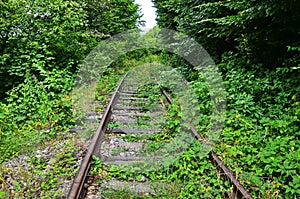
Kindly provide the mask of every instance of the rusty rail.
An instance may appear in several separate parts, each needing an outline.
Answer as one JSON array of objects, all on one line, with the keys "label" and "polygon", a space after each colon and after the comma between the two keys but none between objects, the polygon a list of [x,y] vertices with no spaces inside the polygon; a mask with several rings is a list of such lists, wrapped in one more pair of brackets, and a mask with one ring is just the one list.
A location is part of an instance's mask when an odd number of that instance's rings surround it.
[{"label": "rusty rail", "polygon": [[[67,197],[69,199],[75,199],[82,198],[86,195],[87,187],[84,186],[86,181],[86,177],[90,169],[90,162],[93,157],[91,156],[95,154],[95,150],[99,147],[100,143],[104,138],[104,134],[105,132],[112,113],[112,109],[118,97],[118,93],[122,87],[124,80],[127,76],[126,73],[121,80],[109,103],[105,110],[105,111],[98,127],[94,135],[88,150],[75,177],[70,190]],[[214,163],[220,168],[221,172],[225,174],[226,176],[234,186],[236,193],[235,198],[241,198],[252,199],[251,195],[245,190],[235,177],[233,173],[228,169],[222,161],[213,150],[210,150],[209,154]],[[201,141],[203,145],[208,145],[206,141],[200,136],[194,126],[190,124],[190,129],[196,138]],[[162,94],[164,95],[168,103],[172,104],[173,102],[171,98],[165,90],[161,89]]]},{"label": "rusty rail", "polygon": [[[221,170],[226,176],[234,186],[237,192],[235,196],[230,195],[231,199],[232,197],[237,198],[253,199],[251,196],[244,188],[235,177],[233,173],[227,168],[223,162],[217,155],[213,150],[210,150],[209,154],[215,164],[219,166]],[[190,125],[190,129],[196,138],[204,145],[208,145],[208,143],[200,136],[195,128],[191,123]],[[165,97],[168,103],[172,105],[173,101],[169,95],[164,89],[160,88],[162,93]]]},{"label": "rusty rail", "polygon": [[86,188],[84,186],[85,180],[86,182],[86,177],[90,169],[90,161],[92,158],[93,153],[94,154],[95,150],[99,144],[100,140],[102,140],[104,136],[104,134],[112,112],[112,108],[118,97],[119,90],[120,90],[127,75],[127,72],[120,81],[120,82],[109,103],[105,110],[105,111],[99,125],[94,135],[88,150],[75,177],[72,185],[67,197],[69,199],[74,199],[83,198],[86,192]]}]

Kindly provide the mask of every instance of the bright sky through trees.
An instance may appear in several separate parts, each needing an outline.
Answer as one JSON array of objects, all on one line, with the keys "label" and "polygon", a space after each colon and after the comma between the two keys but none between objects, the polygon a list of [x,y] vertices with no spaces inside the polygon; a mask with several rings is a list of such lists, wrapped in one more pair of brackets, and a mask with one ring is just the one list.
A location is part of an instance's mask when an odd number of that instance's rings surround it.
[{"label": "bright sky through trees", "polygon": [[140,5],[141,5],[142,13],[144,14],[142,18],[142,20],[146,21],[145,27],[142,27],[143,30],[148,30],[153,28],[156,24],[156,19],[155,21],[156,15],[156,9],[152,6],[154,6],[151,0],[135,0],[136,3]]}]

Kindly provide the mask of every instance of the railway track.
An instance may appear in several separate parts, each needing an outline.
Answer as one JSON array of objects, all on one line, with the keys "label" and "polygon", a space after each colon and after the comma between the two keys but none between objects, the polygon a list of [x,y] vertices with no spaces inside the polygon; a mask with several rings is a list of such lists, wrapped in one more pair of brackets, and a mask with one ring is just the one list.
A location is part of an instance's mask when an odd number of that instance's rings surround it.
[{"label": "railway track", "polygon": [[[92,157],[96,156],[102,161],[109,165],[129,165],[147,161],[147,157],[141,155],[143,150],[147,147],[147,142],[140,141],[143,139],[131,139],[137,136],[140,137],[146,137],[152,134],[155,134],[161,131],[162,121],[158,120],[164,115],[164,108],[161,103],[149,109],[151,102],[145,97],[141,97],[138,92],[139,85],[134,85],[130,80],[130,84],[126,83],[127,73],[120,81],[112,97],[103,114],[99,125],[93,137],[88,150],[82,162],[68,194],[67,198],[73,199],[78,198],[85,198],[89,188],[89,181]],[[230,182],[233,188],[232,192],[228,193],[228,198],[241,198],[252,199],[250,195],[237,180],[234,175],[225,165],[212,149],[209,153],[210,157],[222,179]],[[152,193],[151,188],[147,187],[146,183],[137,183],[131,186],[136,187],[136,191]],[[207,145],[206,141],[202,139],[194,127],[191,124],[190,129],[193,136],[200,141],[203,145]],[[161,93],[167,103],[172,104],[172,100],[169,95],[165,91],[161,89]],[[125,187],[124,183],[119,181],[114,181],[112,186]],[[156,161],[160,161],[161,156],[151,157]],[[125,138],[132,137],[128,142]],[[111,186],[107,183],[107,187]],[[148,181],[147,179],[142,181]]]}]

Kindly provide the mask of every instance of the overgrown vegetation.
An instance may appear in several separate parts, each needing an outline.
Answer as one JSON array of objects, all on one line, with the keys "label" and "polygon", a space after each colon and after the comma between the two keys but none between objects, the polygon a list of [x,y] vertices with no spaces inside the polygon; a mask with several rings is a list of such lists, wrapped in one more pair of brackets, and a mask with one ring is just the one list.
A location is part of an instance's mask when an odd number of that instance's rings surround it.
[{"label": "overgrown vegetation", "polygon": [[[227,115],[224,128],[216,145],[215,149],[236,176],[254,198],[296,198],[300,196],[300,147],[299,135],[300,131],[300,45],[299,41],[300,27],[300,4],[298,0],[282,1],[210,0],[182,1],[153,0],[157,9],[159,27],[177,30],[192,37],[204,47],[213,58],[223,78],[227,93]],[[141,22],[138,6],[131,0],[122,1],[112,0],[97,1],[91,0],[78,1],[44,0],[29,1],[19,0],[0,1],[0,77],[1,81],[0,94],[0,164],[25,152],[31,151],[38,145],[42,145],[48,140],[59,137],[59,133],[66,130],[75,123],[71,113],[72,104],[70,94],[79,65],[87,55],[100,41],[127,30],[135,28]],[[141,175],[146,176],[151,180],[172,183],[176,181],[178,189],[173,189],[160,197],[168,197],[173,192],[175,198],[222,198],[231,186],[221,181],[213,166],[206,157],[198,157],[202,147],[196,142],[170,167],[147,173],[119,173],[111,170],[114,177],[139,179]],[[178,69],[186,78],[194,89],[200,103],[198,108],[202,114],[198,130],[205,137],[210,120],[211,102],[207,86],[202,77],[191,65],[177,56],[164,52],[159,54],[147,49],[143,49],[122,56],[107,69],[98,85],[96,99],[102,101],[109,101],[105,94],[112,91],[122,74],[131,67],[146,62],[160,62]],[[33,197],[36,190],[41,189],[43,194],[39,197],[50,198],[62,194],[50,191],[60,183],[55,175],[61,176],[75,173],[70,170],[58,171],[57,168],[70,167],[75,164],[71,156],[75,149],[66,144],[66,150],[52,161],[53,170],[48,169],[46,160],[34,157],[30,158],[31,171],[23,173],[29,181],[33,179],[33,173],[43,177],[41,187],[33,185],[27,196]],[[166,132],[158,134],[152,140],[154,150],[157,143],[171,139],[178,131],[180,108],[175,104],[171,109]],[[5,174],[11,172],[2,168],[0,174],[0,197],[12,197],[5,188]],[[14,185],[16,197],[20,197],[27,189],[17,180]],[[98,162],[102,178],[107,175],[108,169]],[[138,137],[128,137],[129,140],[138,140]],[[104,107],[98,107],[98,112],[102,111]],[[125,190],[125,197],[131,194]],[[152,94],[153,100],[158,96]]]},{"label": "overgrown vegetation", "polygon": [[[223,77],[227,93],[227,116],[224,129],[216,145],[216,149],[218,153],[254,198],[292,198],[299,197],[299,182],[300,178],[299,169],[300,151],[299,144],[300,92],[299,23],[300,16],[298,10],[300,6],[299,1],[246,1],[242,0],[228,1],[159,1],[153,0],[158,10],[158,16],[157,21],[160,26],[180,31],[194,38],[205,48],[215,61]],[[166,64],[170,64],[182,71],[193,87],[199,98],[201,112],[209,113],[209,100],[203,79],[189,64],[175,56],[166,54],[164,59]],[[200,127],[199,131],[204,133],[209,120],[205,115],[204,122]]]},{"label": "overgrown vegetation", "polygon": [[139,19],[138,6],[131,0],[122,1],[121,3],[117,1],[94,1],[90,0],[80,1],[75,0],[67,1],[53,0],[28,2],[22,0],[1,1],[1,23],[0,48],[1,55],[0,76],[3,83],[0,89],[0,98],[3,99],[5,92],[23,82],[26,77],[25,74],[34,75],[42,82],[47,76],[50,71],[57,70],[67,70],[71,72],[76,72],[79,64],[87,55],[100,41],[120,32],[136,28],[136,25],[140,23]]},{"label": "overgrown vegetation", "polygon": [[[0,1],[0,77],[1,81],[0,92],[0,162],[1,166],[0,183],[0,197],[13,198],[37,197],[42,198],[54,198],[67,194],[62,192],[59,186],[64,183],[64,178],[73,178],[77,169],[72,166],[77,164],[73,148],[77,143],[72,143],[72,147],[62,140],[72,137],[67,130],[74,125],[74,119],[72,113],[72,100],[70,92],[72,90],[76,75],[81,63],[91,50],[103,40],[129,29],[137,29],[137,25],[141,23],[138,5],[132,0],[119,1],[113,0],[96,1],[92,0],[79,1],[75,0],[66,1],[56,0],[36,1],[10,0],[8,1]],[[49,148],[52,139],[57,139],[66,144],[59,153],[53,155],[54,159],[50,161],[35,157],[34,153],[39,148]],[[2,165],[12,160],[19,161],[19,157],[23,157],[25,152],[34,152],[25,154],[28,167],[21,164],[17,172],[9,167],[2,169]],[[122,68],[122,61],[113,65]],[[6,181],[12,178],[15,183],[11,184]],[[13,176],[14,172],[20,173],[20,176]],[[100,87],[97,91],[102,92]],[[31,180],[34,184],[29,184]]]},{"label": "overgrown vegetation", "polygon": [[[112,198],[222,198],[227,197],[227,193],[229,193],[231,188],[229,183],[221,179],[214,166],[209,160],[208,155],[202,157],[203,148],[202,144],[195,139],[190,147],[179,156],[173,159],[170,164],[163,165],[158,169],[149,169],[147,164],[129,167],[126,165],[107,165],[94,155],[92,163],[93,167],[92,171],[99,184],[112,180],[117,180],[124,181],[128,183],[137,182],[142,182],[146,179],[155,193],[153,194],[138,194],[128,188],[120,189],[110,189],[102,191],[104,196]],[[181,111],[175,99],[172,105],[163,104],[167,110],[164,120],[162,131],[154,134],[131,134],[122,136],[122,139],[131,142],[141,142],[146,143],[142,150],[137,153],[143,154],[152,153],[161,149],[167,143],[171,142],[174,138],[182,133],[183,127],[180,125]],[[160,85],[151,83],[139,87],[139,95],[142,97],[147,97],[152,104],[162,103],[165,99],[159,92]],[[111,127],[117,124],[113,123]]]},{"label": "overgrown vegetation", "polygon": [[52,138],[60,131],[67,129],[73,122],[71,110],[72,106],[70,93],[72,89],[79,65],[90,51],[102,40],[122,31],[135,28],[140,23],[139,19],[138,6],[132,0],[124,1],[120,4],[116,1],[67,1],[63,2],[58,0],[52,1],[39,1],[29,2],[21,0],[15,1],[0,1],[1,12],[0,17],[1,21],[0,46],[1,57],[0,68],[1,87],[0,92],[0,156],[0,163],[9,158],[29,149],[31,144],[42,142],[46,138]]}]

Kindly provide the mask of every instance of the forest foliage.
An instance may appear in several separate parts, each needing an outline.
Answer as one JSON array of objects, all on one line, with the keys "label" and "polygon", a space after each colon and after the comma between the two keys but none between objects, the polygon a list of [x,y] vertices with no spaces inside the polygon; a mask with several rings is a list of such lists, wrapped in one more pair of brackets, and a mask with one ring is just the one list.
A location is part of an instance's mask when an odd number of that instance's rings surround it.
[{"label": "forest foliage", "polygon": [[1,55],[0,72],[0,76],[2,83],[0,90],[0,98],[5,97],[5,92],[23,82],[27,76],[35,75],[41,81],[45,79],[48,74],[56,70],[67,70],[74,73],[77,69],[78,65],[99,41],[122,31],[136,28],[140,17],[138,13],[138,5],[134,4],[134,1],[97,1],[89,0],[79,1],[75,0],[69,1],[51,0],[41,1],[43,0],[34,1],[10,0],[10,1],[0,1],[1,11],[0,16],[1,22],[0,49]]},{"label": "forest foliage", "polygon": [[[227,94],[227,112],[225,125],[215,149],[224,162],[236,175],[238,179],[254,198],[297,198],[300,194],[300,166],[300,139],[300,43],[299,39],[300,31],[300,2],[296,0],[283,1],[241,0],[224,1],[204,0],[189,1],[185,0],[153,0],[158,14],[157,22],[160,27],[179,31],[193,38],[205,48],[214,60],[223,78]],[[67,0],[37,0],[33,1],[17,0],[0,1],[0,77],[1,81],[0,94],[0,163],[19,154],[34,144],[42,143],[47,138],[56,136],[57,131],[67,128],[74,122],[70,110],[72,105],[69,93],[72,88],[79,65],[89,52],[103,40],[123,31],[136,28],[141,23],[139,9],[133,0]],[[203,115],[203,120],[198,130],[204,134],[210,120],[210,98],[203,78],[192,66],[177,56],[163,52],[160,56],[164,64],[173,66],[184,74],[199,98],[199,109]],[[212,167],[203,159],[203,167],[191,168],[189,164],[176,168],[172,178],[186,183],[185,179],[190,180],[184,190],[185,197],[197,197],[199,182],[193,182],[194,176],[202,174],[205,167]],[[221,197],[214,187],[208,187],[215,184],[209,177],[206,188],[212,192],[205,197]],[[149,51],[138,51],[135,56],[144,56]],[[126,65],[126,54],[119,63]],[[189,151],[196,156],[196,146]],[[190,154],[186,158],[191,159]]]},{"label": "forest foliage", "polygon": [[162,27],[168,28],[182,32],[191,36],[197,40],[215,59],[219,61],[223,53],[228,51],[239,52],[260,63],[265,63],[265,67],[273,68],[280,65],[285,59],[293,57],[296,53],[287,53],[288,46],[293,47],[299,46],[299,35],[300,25],[298,22],[300,18],[300,14],[298,11],[300,7],[300,2],[296,0],[284,1],[262,1],[258,0],[252,1],[241,0],[227,1],[218,1],[214,0],[206,1],[201,0],[193,1],[153,1],[158,10],[158,25]]},{"label": "forest foliage", "polygon": [[73,87],[76,75],[81,63],[93,48],[101,41],[126,30],[137,29],[137,25],[142,23],[139,7],[133,0],[118,1],[114,0],[86,0],[82,1],[74,0],[63,1],[59,0],[38,0],[34,1],[16,0],[0,1],[0,77],[1,81],[0,92],[0,153],[1,157],[0,162],[10,157],[17,155],[24,149],[29,148],[32,144],[42,142],[48,136],[54,136],[58,129],[67,129],[73,122],[71,113],[72,101],[69,94]]},{"label": "forest foliage", "polygon": [[[179,31],[192,37],[204,47],[214,60],[223,78],[227,93],[227,114],[225,126],[216,145],[216,150],[225,162],[254,198],[299,198],[300,170],[299,164],[300,156],[300,143],[299,139],[300,133],[300,59],[299,55],[300,39],[300,15],[299,10],[300,2],[296,0],[285,1],[237,0],[230,1],[220,0],[173,1],[167,0],[153,0],[158,14],[157,20],[159,26]],[[199,108],[204,113],[209,113],[209,109],[205,108],[209,103],[201,74],[197,73],[189,64],[174,55],[165,54],[165,63],[177,68],[184,73],[197,93],[200,103]],[[208,116],[206,123],[210,122]]]}]

